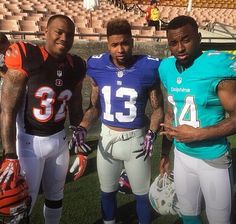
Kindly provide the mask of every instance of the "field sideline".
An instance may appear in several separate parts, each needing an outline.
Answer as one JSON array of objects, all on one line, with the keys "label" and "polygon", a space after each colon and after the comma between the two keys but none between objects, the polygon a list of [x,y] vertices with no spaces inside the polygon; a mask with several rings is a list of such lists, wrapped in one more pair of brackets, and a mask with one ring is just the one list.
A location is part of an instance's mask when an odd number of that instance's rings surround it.
[{"label": "field sideline", "polygon": [[[63,205],[63,212],[61,222],[61,224],[101,224],[100,202],[99,199],[99,186],[97,174],[96,169],[96,152],[93,152],[89,157],[88,164],[87,168],[83,177],[78,181],[74,182],[71,175],[68,173],[65,189],[65,197]],[[137,224],[134,201],[133,195],[125,195],[118,193],[118,213],[117,224]],[[31,221],[32,224],[43,224],[42,208],[43,204],[43,198],[41,194],[40,194],[32,214]],[[159,137],[156,142],[154,154],[152,158],[152,173],[153,179],[157,174],[158,165],[159,157],[159,153],[161,141]],[[175,220],[177,220],[178,216],[158,216],[158,214],[153,211],[153,224],[174,224]],[[232,152],[234,160],[236,160],[236,135],[229,137],[233,149]],[[89,141],[89,143],[92,147],[96,148],[96,141]],[[236,174],[236,163],[234,166],[234,174]],[[71,164],[74,159],[74,154],[71,158]],[[236,179],[236,175],[234,175],[234,183]],[[234,185],[234,191],[236,191],[236,186]],[[202,219],[206,220],[205,219],[204,214]]]}]

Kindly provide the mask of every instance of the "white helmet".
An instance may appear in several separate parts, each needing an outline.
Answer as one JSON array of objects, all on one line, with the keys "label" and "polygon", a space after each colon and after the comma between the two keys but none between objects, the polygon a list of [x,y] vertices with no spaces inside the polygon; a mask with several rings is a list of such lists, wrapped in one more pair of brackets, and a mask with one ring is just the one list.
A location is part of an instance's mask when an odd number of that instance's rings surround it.
[{"label": "white helmet", "polygon": [[174,177],[173,173],[168,174],[166,172],[163,176],[159,175],[150,186],[149,195],[149,199],[151,204],[155,211],[162,215],[173,214],[171,215],[179,214],[179,207],[177,197],[175,192]]}]

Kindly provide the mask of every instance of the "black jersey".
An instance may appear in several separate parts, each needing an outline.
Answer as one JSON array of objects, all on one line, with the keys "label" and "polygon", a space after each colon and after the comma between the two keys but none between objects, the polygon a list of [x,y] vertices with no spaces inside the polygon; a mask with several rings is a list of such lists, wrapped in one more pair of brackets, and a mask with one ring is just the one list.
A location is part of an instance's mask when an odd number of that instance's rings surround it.
[{"label": "black jersey", "polygon": [[23,107],[17,118],[18,126],[24,128],[25,132],[29,134],[43,136],[51,135],[63,129],[66,117],[67,105],[71,98],[74,90],[77,84],[82,81],[85,76],[86,70],[86,66],[84,60],[77,56],[67,54],[63,61],[57,62],[44,48],[27,43],[20,42],[11,46],[6,56],[6,64],[9,68],[20,69],[28,78]]}]

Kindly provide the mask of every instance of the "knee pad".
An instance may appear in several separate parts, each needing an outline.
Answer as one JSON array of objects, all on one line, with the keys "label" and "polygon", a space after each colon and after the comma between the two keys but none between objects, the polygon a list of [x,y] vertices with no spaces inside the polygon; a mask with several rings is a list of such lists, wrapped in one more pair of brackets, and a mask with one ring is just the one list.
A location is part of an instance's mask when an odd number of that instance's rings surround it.
[{"label": "knee pad", "polygon": [[181,216],[183,223],[184,224],[202,224],[202,221],[200,215],[196,216],[183,216],[185,215]]},{"label": "knee pad", "polygon": [[45,203],[46,207],[54,209],[61,208],[62,206],[62,200],[53,201],[51,200],[45,199]]}]

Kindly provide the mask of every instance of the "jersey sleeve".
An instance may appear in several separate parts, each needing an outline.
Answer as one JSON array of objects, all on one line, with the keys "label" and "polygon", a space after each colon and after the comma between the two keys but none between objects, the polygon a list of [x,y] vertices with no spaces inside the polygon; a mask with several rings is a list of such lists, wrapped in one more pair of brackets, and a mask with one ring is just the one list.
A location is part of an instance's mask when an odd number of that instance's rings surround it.
[{"label": "jersey sleeve", "polygon": [[220,75],[224,77],[222,78],[236,78],[236,56],[232,54],[224,52],[221,52],[219,58],[217,65],[218,63],[219,73]]},{"label": "jersey sleeve", "polygon": [[95,71],[99,70],[103,70],[104,68],[104,63],[106,64],[107,61],[106,60],[107,55],[105,54],[101,54],[99,55],[94,55],[89,57],[87,61],[87,75],[92,78],[96,80],[96,76],[97,72]]},{"label": "jersey sleeve", "polygon": [[[5,55],[5,63],[8,69],[14,69],[20,71],[22,74],[27,75],[27,73],[23,67],[22,60],[22,56],[19,47],[16,43],[13,43],[8,49]],[[22,43],[20,44],[23,46],[25,46]]]},{"label": "jersey sleeve", "polygon": [[215,55],[211,56],[216,58],[213,59],[213,63],[212,68],[217,68],[217,72],[218,74],[216,78],[212,84],[216,92],[217,90],[218,85],[222,80],[229,79],[236,79],[236,56],[232,54],[224,52],[220,52],[218,55]]}]

